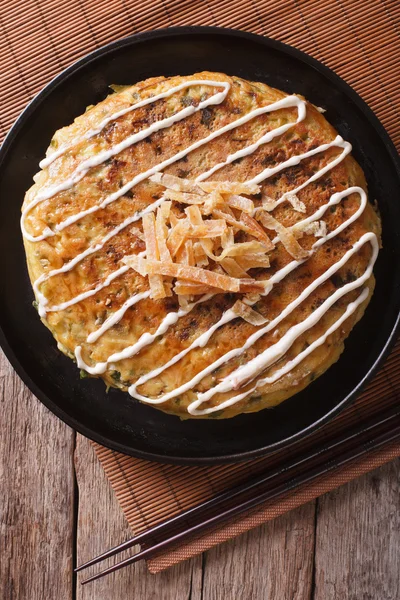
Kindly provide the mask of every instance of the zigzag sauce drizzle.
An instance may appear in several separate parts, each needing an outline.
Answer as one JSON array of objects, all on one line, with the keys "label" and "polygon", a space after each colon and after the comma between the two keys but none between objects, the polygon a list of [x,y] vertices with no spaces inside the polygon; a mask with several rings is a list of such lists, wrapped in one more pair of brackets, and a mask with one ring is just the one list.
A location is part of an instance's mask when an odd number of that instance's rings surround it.
[{"label": "zigzag sauce drizzle", "polygon": [[[167,330],[166,324],[170,325],[176,323],[177,319],[172,320],[168,314],[164,319],[155,333],[151,335],[147,333],[143,334],[137,343],[114,355],[110,356],[106,362],[98,363],[93,368],[86,364],[82,357],[81,348],[78,346],[75,352],[78,366],[93,375],[104,373],[110,364],[134,355],[145,346],[153,342],[156,337]],[[335,236],[357,219],[362,213],[368,201],[365,192],[360,188],[354,187],[339,193],[334,193],[327,204],[319,208],[314,214],[298,223],[291,229],[318,220],[330,207],[339,203],[344,197],[356,192],[360,194],[361,200],[360,206],[355,213],[333,231],[315,242],[312,248],[312,253],[324,243]],[[230,309],[221,316],[219,321],[212,326],[188,347],[174,357],[164,365],[142,377],[130,389],[130,393],[139,399],[143,398],[137,394],[137,387],[156,376],[180,360],[191,350],[197,347],[203,347],[207,344],[213,333],[223,325],[237,318],[237,314]],[[265,295],[269,293],[274,285],[280,282],[303,262],[294,260],[274,274],[268,281],[268,290]],[[232,357],[221,357],[217,362],[206,368],[203,377]],[[183,316],[192,310],[197,302],[189,305],[187,312],[171,313],[169,314]],[[181,387],[169,395],[164,401],[183,392]],[[293,310],[302,300],[296,301],[291,306]],[[192,386],[185,383],[185,392],[187,385],[189,390]],[[199,373],[196,377],[196,382],[200,380]],[[89,335],[87,341],[92,342]]]},{"label": "zigzag sauce drizzle", "polygon": [[[350,303],[340,318],[308,348],[270,377],[259,379],[253,387],[215,407],[199,409],[200,405],[219,393],[228,392],[247,384],[288,351],[299,335],[315,325],[338,299],[364,284],[370,276],[379,249],[376,235],[371,232],[361,237],[344,256],[311,284],[271,322],[254,333],[242,348],[233,349],[203,370],[187,383],[161,397],[152,399],[141,395],[136,389],[180,360],[195,347],[205,347],[215,331],[238,316],[229,308],[219,320],[189,346],[166,363],[143,376],[128,389],[131,395],[149,404],[159,404],[189,390],[219,366],[239,355],[279,324],[286,317],[322,283],[345,264],[365,243],[370,242],[373,250],[369,264],[364,274],[356,280],[340,288],[304,321],[293,327],[276,343],[247,364],[242,366],[207,392],[198,394],[197,399],[189,405],[188,410],[192,415],[204,415],[230,406],[256,391],[261,385],[274,382],[297,365],[344,322],[368,296],[368,288],[364,289],[356,301]],[[205,80],[193,80],[119,111],[103,120],[97,128],[89,131],[79,140],[54,152],[40,163],[40,167],[46,167],[77,143],[98,134],[111,121],[133,110],[193,85],[203,85],[223,88],[222,92],[216,93],[196,106],[187,107],[171,117],[156,122],[146,129],[130,136],[115,146],[82,162],[68,179],[57,185],[44,188],[24,210],[21,219],[21,229],[28,240],[36,242],[55,235],[73,223],[117,200],[138,183],[159,172],[210,141],[258,116],[281,108],[296,107],[298,112],[297,120],[279,127],[265,134],[254,143],[228,156],[225,160],[198,176],[196,181],[203,181],[222,168],[238,159],[249,155],[262,145],[282,134],[305,118],[306,102],[295,96],[290,96],[267,106],[256,109],[213,133],[152,168],[138,175],[116,192],[108,196],[99,204],[68,218],[56,226],[54,231],[46,227],[41,235],[33,236],[25,230],[25,217],[35,206],[62,191],[70,188],[82,179],[91,168],[99,165],[128,147],[208,106],[219,104],[225,100],[230,88],[230,83]],[[94,288],[58,305],[48,306],[48,301],[40,290],[40,285],[51,277],[69,271],[85,258],[104,247],[107,242],[126,227],[142,218],[148,212],[153,211],[165,200],[161,198],[143,210],[128,218],[110,232],[99,242],[78,255],[60,268],[43,275],[33,284],[42,318],[48,312],[62,310],[95,294],[128,270],[127,266],[120,267]],[[91,367],[85,363],[79,345],[75,350],[78,366],[93,374],[104,373],[110,364],[132,356],[151,343],[200,303],[212,297],[207,294],[183,309],[167,314],[153,334],[146,332],[132,345],[112,355],[104,362]],[[274,203],[276,207],[287,199],[288,194],[296,193],[319,178],[342,161],[351,150],[351,145],[338,135],[334,140],[302,154],[294,156],[272,168],[265,169],[248,182],[258,184],[277,173],[331,147],[342,148],[342,152],[297,188],[286,193]],[[364,210],[367,200],[365,192],[360,188],[354,187],[332,195],[328,203],[317,210],[314,214],[293,226],[292,230],[322,217],[328,208],[352,193],[359,193],[361,200],[359,209],[344,223],[314,243],[311,253],[357,219]],[[149,297],[150,291],[145,291],[132,296],[95,331],[88,336],[87,343],[94,343],[109,329],[121,320],[127,309],[141,300]],[[304,261],[292,261],[268,280],[265,295],[280,281]]]},{"label": "zigzag sauce drizzle", "polygon": [[[117,312],[117,317],[112,316],[104,323],[100,329],[93,333],[89,335],[86,342],[92,343],[98,339],[102,334],[121,319],[125,313],[127,308],[129,307],[129,301],[132,299],[128,299],[124,306],[126,305],[126,308],[122,307]],[[340,201],[338,199],[336,203],[336,198],[340,197],[336,194],[335,193],[329,201],[328,204],[323,206],[319,209],[312,215],[296,224],[292,229],[296,229],[301,225],[305,225],[319,219],[326,211],[328,207],[333,205]],[[327,147],[331,147],[332,144],[336,144],[338,137],[330,144],[324,144],[324,150]],[[69,305],[76,302],[78,298],[82,299],[78,296],[68,302],[67,305]],[[347,149],[348,148],[344,147],[344,151],[339,156],[342,161],[345,152],[347,155]],[[47,308],[47,311],[51,310],[53,311],[58,309],[58,307],[53,307],[50,309]],[[361,212],[357,211],[357,218],[361,213],[364,209],[364,204]],[[272,171],[277,172],[279,165]],[[278,237],[273,240],[275,244],[278,240]],[[314,150],[316,151],[312,151],[314,155],[318,149],[318,148]],[[196,180],[199,181],[201,176],[203,179],[203,174]],[[272,175],[265,174],[265,178]],[[101,329],[101,334],[97,336],[97,334]],[[362,188],[354,188],[356,191]],[[281,203],[281,199],[277,202]],[[86,292],[86,294],[90,294],[90,292]],[[222,322],[221,325],[225,323],[225,321]],[[344,196],[340,196],[341,199]],[[123,267],[122,269],[127,269]],[[98,288],[102,285],[100,284]],[[346,144],[346,142],[343,143]]]},{"label": "zigzag sauce drizzle", "polygon": [[[305,102],[296,96],[289,96],[269,105],[255,109],[244,116],[215,131],[205,138],[194,143],[185,149],[148,170],[139,174],[115,192],[106,197],[101,203],[70,217],[56,226],[54,231],[47,227],[40,236],[33,236],[26,231],[25,222],[26,217],[33,208],[42,202],[51,198],[60,192],[71,188],[82,179],[92,167],[98,166],[128,147],[148,137],[156,131],[167,128],[179,121],[211,105],[220,104],[225,99],[231,85],[225,82],[198,81],[190,82],[194,85],[222,86],[224,91],[214,95],[195,106],[191,106],[170,117],[154,123],[149,127],[129,137],[110,149],[102,152],[82,162],[68,179],[57,185],[45,188],[37,194],[34,200],[23,210],[21,218],[21,228],[25,238],[32,242],[39,241],[55,235],[71,224],[96,211],[104,208],[124,195],[137,184],[185,157],[189,153],[222,135],[244,124],[260,115],[284,108],[296,107],[298,111],[298,116],[295,122],[283,125],[262,136],[256,143],[252,144],[247,154],[253,153],[255,149],[287,131],[305,118],[306,110]],[[159,96],[154,96],[153,101],[157,100]]]},{"label": "zigzag sauce drizzle", "polygon": [[[286,334],[275,344],[244,365],[238,368],[214,387],[206,392],[198,394],[198,399],[189,405],[188,410],[191,414],[206,414],[213,409],[206,409],[207,413],[204,411],[196,412],[199,405],[208,400],[217,393],[224,393],[241,387],[253,379],[286,353],[300,335],[318,323],[320,319],[341,297],[365,284],[370,276],[379,251],[379,246],[375,233],[369,232],[362,236],[339,262],[325,272],[323,282],[327,273],[331,275],[337,271],[337,264],[343,266],[352,255],[366,243],[370,241],[373,251],[365,273],[354,281],[344,285],[327,298],[320,307],[313,312],[302,322],[290,328]],[[240,350],[241,353],[253,344],[255,340],[262,336],[262,329],[251,336]],[[364,288],[362,293],[352,307],[351,312],[355,311],[357,307],[368,295],[368,288]],[[245,397],[242,393],[239,397],[229,398],[230,405]],[[247,391],[247,396],[264,383],[257,382],[256,386],[252,389]],[[224,403],[217,408],[220,409],[224,408]],[[337,320],[335,329],[339,326]],[[326,332],[322,337],[326,339]],[[287,307],[282,313],[286,313]]]},{"label": "zigzag sauce drizzle", "polygon": [[[298,116],[295,122],[286,124],[273,130],[265,135],[248,149],[248,155],[257,148],[293,127],[305,118],[305,102],[295,96],[289,96],[272,104],[254,110],[237,120],[221,128],[152,168],[138,175],[116,192],[106,197],[102,203],[71,217],[59,225],[59,231],[65,227],[91,213],[103,208],[125,194],[134,186],[179,160],[194,150],[260,115],[283,108],[294,107],[298,108]],[[49,307],[47,299],[40,291],[40,285],[52,277],[70,270],[85,258],[102,249],[107,242],[125,228],[141,219],[146,213],[154,211],[164,201],[162,197],[148,206],[143,210],[126,219],[122,223],[112,230],[98,243],[92,246],[58,269],[53,270],[40,276],[34,283],[33,287],[38,301],[38,308],[40,316],[44,317],[46,313],[60,310],[60,306],[64,309],[92,295],[104,287],[101,283],[95,291],[91,290],[79,296],[79,301],[75,297],[61,305]],[[70,187],[71,179],[66,182],[43,191],[42,196],[38,195],[24,210],[21,217],[21,227],[24,237],[30,241],[37,242],[56,234],[52,231],[35,237],[27,232],[24,225],[26,216],[31,209],[41,202],[51,197],[62,189]],[[217,99],[223,101],[230,86],[224,82],[208,82],[209,85],[228,85],[228,90],[224,90],[225,96],[220,95]],[[192,85],[200,85],[206,83],[202,81],[191,81]],[[145,137],[148,130],[144,130],[141,134]],[[333,146],[337,145],[336,140],[330,143]],[[200,103],[198,107],[191,107],[199,109]],[[153,100],[157,99],[156,95]]]},{"label": "zigzag sauce drizzle", "polygon": [[346,319],[353,314],[357,309],[367,298],[369,293],[368,288],[364,288],[362,292],[356,300],[348,304],[345,312],[341,316],[333,325],[329,327],[327,331],[310,345],[307,349],[298,354],[296,358],[289,362],[282,368],[276,371],[272,376],[260,379],[254,387],[238,395],[233,397],[216,407],[202,410],[197,410],[197,406],[205,400],[198,400],[190,404],[187,409],[189,413],[196,416],[208,414],[231,406],[255,392],[261,385],[270,384],[275,382],[289,372],[299,364],[318,347],[325,343],[328,337],[341,326]]},{"label": "zigzag sauce drizzle", "polygon": [[[360,286],[370,277],[378,250],[378,243],[374,233],[367,233],[335,264],[311,284],[271,322],[250,336],[244,346],[232,350],[218,359],[185,384],[167,394],[154,400],[146,399],[137,392],[138,387],[159,374],[164,368],[160,367],[142,377],[130,387],[129,391],[131,395],[143,401],[155,404],[164,402],[191,389],[200,382],[203,378],[212,373],[215,369],[241,354],[250,347],[261,337],[273,329],[285,318],[321,284],[327,280],[340,268],[369,240],[373,247],[373,253],[366,272],[359,278],[350,284],[339,289],[323,303],[319,309],[312,314],[313,318],[317,314],[317,320],[310,325],[311,319],[300,324],[302,327],[297,330],[293,327],[289,330],[287,337],[291,342],[288,349],[299,335],[315,324],[336,301],[347,293]],[[216,393],[230,391],[235,388],[229,386],[231,381],[236,381],[233,373],[227,379],[203,394],[198,394],[198,399],[187,408],[191,414],[205,414],[222,409],[222,405],[209,409],[201,413],[194,412],[201,403],[209,399]],[[241,379],[246,380],[251,376],[251,369],[244,365],[238,375],[239,387]],[[206,344],[199,343],[199,339],[194,342],[192,347],[201,347]],[[268,349],[280,348],[281,340]],[[170,366],[175,363],[174,357],[170,362]],[[209,335],[207,331],[204,335]],[[228,310],[225,315],[229,314]],[[294,334],[299,331],[298,335]]]}]

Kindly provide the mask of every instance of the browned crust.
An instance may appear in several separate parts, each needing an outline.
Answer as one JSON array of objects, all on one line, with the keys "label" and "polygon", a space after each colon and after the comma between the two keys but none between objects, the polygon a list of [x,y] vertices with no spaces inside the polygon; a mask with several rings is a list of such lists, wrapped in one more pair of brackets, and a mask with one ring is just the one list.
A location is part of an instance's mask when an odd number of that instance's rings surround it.
[{"label": "browned crust", "polygon": [[[188,77],[153,78],[111,95],[54,136],[53,148],[74,140],[109,114],[129,105],[140,91],[140,97],[180,83],[187,79],[214,79],[232,82],[232,90],[224,104],[203,110],[170,129],[163,130],[123,152],[101,168],[91,170],[83,182],[34,209],[28,221],[29,230],[38,234],[46,224],[53,226],[68,216],[93,205],[138,173],[159,162],[161,157],[169,156],[250,110],[283,98],[285,94],[260,83],[250,83],[235,77],[206,72]],[[146,281],[132,270],[96,295],[62,312],[50,313],[43,321],[52,332],[62,351],[72,357],[77,345],[82,345],[85,361],[102,361],[109,355],[135,342],[143,331],[154,331],[165,314],[177,307],[176,299],[145,300],[128,311],[120,323],[108,332],[94,345],[86,344],[86,337],[133,293],[145,289]],[[32,282],[43,273],[60,266],[110,230],[128,215],[146,206],[162,193],[161,186],[147,181],[135,187],[131,194],[65,230],[61,235],[35,244],[25,240],[28,267]],[[109,371],[103,376],[106,384],[124,389],[139,376],[160,365],[189,344],[219,318],[223,310],[233,303],[229,295],[220,295],[195,309],[155,343],[132,358],[120,361],[116,367],[121,376]],[[160,102],[128,114],[88,143],[82,143],[37,175],[35,185],[27,192],[24,205],[44,186],[66,178],[82,159],[82,154],[108,148],[130,134],[198,99],[193,88],[191,92],[178,94],[166,102]],[[308,103],[306,120],[258,150],[252,156],[218,171],[212,179],[246,180],[264,168],[281,162],[294,153],[301,153],[333,139],[337,134],[321,113]],[[299,391],[336,361],[343,349],[343,342],[365,310],[369,298],[323,346],[308,357],[286,377],[257,393],[257,400],[251,397],[212,417],[225,418],[275,405]],[[337,260],[366,231],[380,232],[380,219],[369,203],[363,215],[350,227],[319,250],[316,255],[275,288],[270,295],[258,303],[257,309],[270,320],[312,280]],[[143,243],[128,228],[106,246],[103,251],[85,260],[69,274],[52,278],[42,288],[51,304],[60,302],[96,285],[115,269],[123,256],[143,249]],[[196,349],[176,365],[141,388],[141,393],[156,396],[181,384],[231,348],[240,346],[254,330],[253,326],[239,319],[219,329],[205,349]],[[231,153],[258,138],[267,126],[272,128],[295,118],[295,109],[285,109],[258,118],[190,155],[164,171],[182,177],[194,177]],[[363,171],[352,157],[348,157],[316,183],[308,185],[299,195],[310,215],[334,193],[355,184],[367,190]],[[363,272],[370,258],[370,250],[367,244],[334,278],[322,286],[279,327],[279,337],[292,324],[302,319],[339,285]],[[263,191],[274,198],[306,179],[339,151],[332,149],[265,181]],[[156,407],[185,418],[188,404],[194,399],[196,391],[204,391],[239,365],[243,357],[227,364],[190,392]],[[317,325],[298,339],[286,359],[299,353],[302,347],[323,333],[359,292],[353,292],[337,303]],[[326,216],[329,230],[357,210],[358,196],[353,195]],[[275,209],[274,216],[285,225],[291,225],[298,216],[289,204]],[[271,255],[271,273],[291,259],[280,245]],[[275,342],[272,333],[261,339],[246,355],[248,360]],[[208,406],[219,403],[228,396],[217,395]],[[306,249],[314,240],[308,235],[301,243]],[[265,278],[261,271],[254,276]],[[373,277],[368,285],[373,289]]]}]

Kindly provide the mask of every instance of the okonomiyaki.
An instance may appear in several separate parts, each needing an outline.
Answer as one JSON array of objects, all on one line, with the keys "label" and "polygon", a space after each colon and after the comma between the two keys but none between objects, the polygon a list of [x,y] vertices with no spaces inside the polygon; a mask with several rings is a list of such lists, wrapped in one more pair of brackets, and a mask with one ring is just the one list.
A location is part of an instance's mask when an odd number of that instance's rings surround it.
[{"label": "okonomiyaki", "polygon": [[90,107],[70,125],[56,131],[23,204],[21,222],[28,267],[40,318],[52,333],[61,351],[75,361],[82,377],[101,377],[106,385],[121,388],[139,401],[184,418],[225,418],[274,406],[305,388],[340,357],[345,340],[366,309],[374,289],[373,267],[380,247],[380,219],[376,208],[368,201],[365,174],[351,155],[351,144],[338,135],[321,110],[297,94],[290,95],[268,86],[219,73],[203,72],[189,76],[157,77],[129,86],[112,86],[113,92],[99,104]]}]

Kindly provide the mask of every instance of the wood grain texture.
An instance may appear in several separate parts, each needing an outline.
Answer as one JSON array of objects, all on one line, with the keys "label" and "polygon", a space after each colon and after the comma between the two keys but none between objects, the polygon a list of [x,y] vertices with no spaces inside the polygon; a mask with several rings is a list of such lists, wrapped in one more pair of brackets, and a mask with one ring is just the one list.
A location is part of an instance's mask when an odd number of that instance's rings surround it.
[{"label": "wood grain texture", "polygon": [[[85,577],[81,573],[78,578],[77,600],[146,600],[244,600],[285,599],[300,600],[310,597],[314,554],[315,503],[310,503],[278,519],[214,549],[204,555],[183,563],[156,576],[149,574],[144,564],[133,565],[106,578],[83,587],[78,584]],[[78,563],[83,562],[131,535],[118,503],[88,440],[78,435],[75,456],[75,462],[79,493],[78,518]],[[98,571],[99,567],[95,565],[87,574]],[[113,558],[103,564],[113,564]]]},{"label": "wood grain texture", "polygon": [[310,598],[312,587],[312,577],[314,553],[315,509],[315,502],[311,502],[279,518],[211,550],[206,554],[203,563],[203,600],[210,600],[265,600],[304,600]]},{"label": "wood grain texture", "polygon": [[73,456],[74,432],[51,414],[27,389],[12,369],[0,351],[1,432],[0,441],[0,522],[1,526],[0,543],[0,599],[5,600],[34,600],[71,599],[73,590],[72,565],[73,543],[73,497],[74,493]]},{"label": "wood grain texture", "polygon": [[[79,564],[100,553],[106,549],[133,535],[129,528],[109,483],[89,441],[82,436],[78,436],[75,454],[75,461],[79,495],[77,545],[77,560]],[[80,581],[93,572],[99,570],[99,564],[78,577],[76,600],[179,600],[183,599],[200,600],[201,582],[201,557],[197,557],[155,576],[149,573],[144,563],[130,566],[120,571],[86,586],[81,586]],[[111,565],[115,559],[109,559],[103,566]],[[118,560],[129,555],[132,551],[121,555]]]},{"label": "wood grain texture", "polygon": [[[292,600],[399,600],[400,528],[399,492],[400,460],[386,466],[317,500],[315,544],[308,534],[313,505],[302,508],[207,553],[201,557],[155,577],[150,575],[143,565],[137,565],[84,589],[74,588],[72,565],[76,542],[78,560],[86,559],[131,534],[87,439],[78,438],[76,459],[79,488],[79,529],[75,530],[72,456],[74,435],[31,396],[5,361],[0,359],[1,413],[0,462],[0,600],[151,600]],[[357,89],[376,111],[396,143],[400,145],[400,128],[396,110],[400,86],[399,72],[399,0],[301,0],[278,3],[271,0],[245,0],[229,2],[222,0],[101,0],[97,2],[69,0],[61,5],[57,0],[0,0],[2,35],[0,39],[2,95],[0,131],[4,135],[27,101],[56,74],[81,56],[103,44],[141,30],[173,25],[223,25],[269,35],[298,47],[324,61]]]},{"label": "wood grain texture", "polygon": [[318,502],[316,538],[315,582],[315,600],[398,600],[400,596],[400,458],[320,498]]},{"label": "wood grain texture", "polygon": [[400,558],[400,459],[319,499],[316,505],[311,503],[185,563],[156,576],[149,574],[144,564],[134,565],[111,576],[84,587],[80,586],[81,574],[75,584],[72,572],[75,549],[79,563],[131,535],[118,503],[88,440],[78,435],[75,452],[75,464],[79,493],[77,501],[78,520],[74,520],[73,432],[54,417],[26,390],[3,357],[0,364],[2,431],[0,442],[1,525],[0,598],[6,600],[227,600],[388,600],[398,600],[400,596],[398,569]]}]

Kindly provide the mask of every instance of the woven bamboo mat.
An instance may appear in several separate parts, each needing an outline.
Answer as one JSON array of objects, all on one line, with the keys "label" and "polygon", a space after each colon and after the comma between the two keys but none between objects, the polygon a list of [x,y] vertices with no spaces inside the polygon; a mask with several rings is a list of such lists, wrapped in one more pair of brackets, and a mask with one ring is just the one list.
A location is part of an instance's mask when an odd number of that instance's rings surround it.
[{"label": "woven bamboo mat", "polygon": [[[275,38],[299,48],[325,63],[350,83],[376,113],[400,150],[400,122],[396,110],[400,100],[400,3],[396,0],[261,0],[99,0],[64,0],[61,7],[59,0],[0,0],[0,82],[2,93],[0,112],[0,133],[3,137],[14,120],[32,97],[58,72],[89,52],[109,42],[136,32],[175,25],[216,25],[241,29]],[[381,371],[358,400],[336,419],[295,447],[245,464],[214,467],[177,467],[146,462],[121,455],[96,445],[96,450],[129,522],[135,532],[143,531],[151,525],[196,503],[242,479],[322,440],[328,436],[399,401],[400,383],[400,344],[398,344]],[[152,572],[157,572],[277,516],[330,490],[400,455],[400,444],[391,444],[385,448],[332,474],[327,474],[315,483],[290,493],[235,522],[227,525],[198,540],[150,561],[149,567]]]}]

